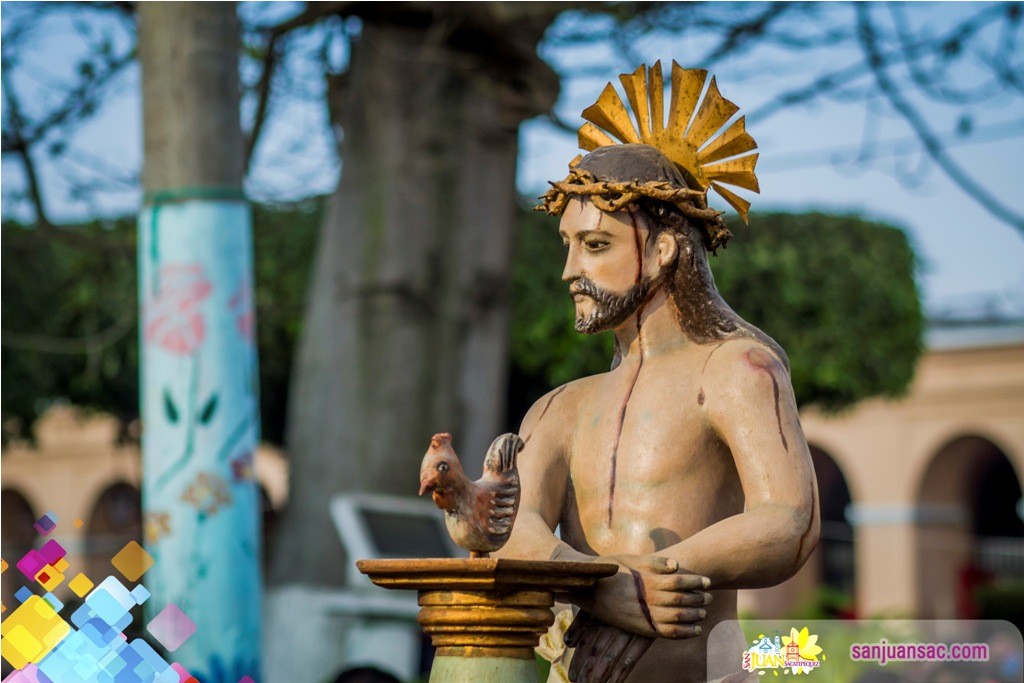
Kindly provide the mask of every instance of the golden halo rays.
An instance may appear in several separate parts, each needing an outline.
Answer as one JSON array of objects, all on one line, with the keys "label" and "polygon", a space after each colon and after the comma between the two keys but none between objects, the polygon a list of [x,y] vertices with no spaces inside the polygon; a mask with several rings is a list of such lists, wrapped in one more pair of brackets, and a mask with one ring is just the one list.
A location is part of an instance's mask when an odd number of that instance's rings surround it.
[{"label": "golden halo rays", "polygon": [[725,129],[720,130],[740,109],[721,95],[714,76],[701,99],[708,73],[702,69],[684,69],[672,61],[671,94],[667,126],[664,117],[664,85],[661,61],[649,68],[642,64],[634,73],[619,76],[633,116],[611,83],[607,84],[597,101],[582,112],[582,116],[587,122],[578,131],[579,146],[588,151],[618,142],[647,144],[657,148],[683,171],[688,180],[696,183],[701,191],[712,189],[734,208],[746,223],[750,202],[722,186],[726,184],[759,193],[759,185],[754,171],[758,157],[756,141],[746,132],[744,117],[740,117]]}]

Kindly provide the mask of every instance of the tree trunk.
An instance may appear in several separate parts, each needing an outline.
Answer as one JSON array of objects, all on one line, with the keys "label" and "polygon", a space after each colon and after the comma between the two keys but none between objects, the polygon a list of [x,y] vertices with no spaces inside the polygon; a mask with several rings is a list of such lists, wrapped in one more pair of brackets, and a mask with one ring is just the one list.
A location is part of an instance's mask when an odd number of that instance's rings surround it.
[{"label": "tree trunk", "polygon": [[341,547],[327,513],[330,497],[344,491],[367,491],[416,496],[419,463],[433,433],[450,431],[469,474],[479,474],[485,449],[501,429],[507,366],[507,318],[514,214],[518,123],[552,104],[558,81],[533,52],[544,27],[515,34],[529,57],[512,64],[489,43],[477,51],[455,47],[460,37],[437,24],[424,28],[398,27],[364,19],[361,40],[354,46],[350,71],[332,97],[332,110],[342,131],[343,178],[325,217],[291,392],[287,438],[293,493],[277,537],[272,572],[277,582],[339,584],[345,574]]},{"label": "tree trunk", "polygon": [[[245,675],[259,681],[260,625],[259,499],[253,477],[252,459],[259,433],[256,350],[253,332],[251,215],[242,192],[243,147],[239,118],[238,52],[239,34],[235,3],[141,3],[138,8],[144,112],[144,204],[139,219],[139,286],[141,313],[141,392],[143,479],[146,547],[155,562],[141,579],[153,594],[146,604],[150,634],[174,653],[172,658],[203,683],[235,683]],[[196,624],[195,632],[178,645],[186,633],[178,609]],[[138,571],[118,567],[130,581],[138,580]]]}]

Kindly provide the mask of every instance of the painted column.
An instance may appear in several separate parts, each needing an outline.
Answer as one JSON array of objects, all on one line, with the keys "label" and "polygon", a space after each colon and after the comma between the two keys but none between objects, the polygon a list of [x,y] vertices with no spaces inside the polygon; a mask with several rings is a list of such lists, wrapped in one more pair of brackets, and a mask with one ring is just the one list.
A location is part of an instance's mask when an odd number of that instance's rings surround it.
[{"label": "painted column", "polygon": [[138,224],[144,527],[146,548],[156,561],[144,578],[150,591],[146,622],[172,604],[185,615],[176,621],[195,631],[170,656],[203,683],[237,683],[241,680],[258,680],[261,604],[259,497],[253,477],[253,456],[259,435],[257,369],[253,307],[251,213],[242,191],[244,149],[239,120],[238,58],[239,38],[235,4],[215,3],[141,3],[138,9],[144,116],[144,204]]},{"label": "painted column", "polygon": [[172,602],[196,624],[196,634],[174,653],[175,659],[206,683],[235,683],[245,675],[256,677],[260,636],[259,496],[253,479],[253,455],[258,439],[258,383],[252,296],[250,210],[244,200],[190,200],[146,205],[139,220],[140,299],[142,310],[143,505],[146,548],[156,561],[147,575],[152,615]]}]

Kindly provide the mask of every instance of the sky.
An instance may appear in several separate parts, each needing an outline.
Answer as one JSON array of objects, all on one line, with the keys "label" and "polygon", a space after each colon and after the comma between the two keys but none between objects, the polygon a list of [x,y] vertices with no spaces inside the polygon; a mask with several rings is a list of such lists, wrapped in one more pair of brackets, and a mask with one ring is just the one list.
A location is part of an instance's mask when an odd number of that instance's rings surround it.
[{"label": "sky", "polygon": [[[818,100],[806,105],[791,107],[768,119],[748,118],[747,131],[758,141],[760,196],[740,191],[757,208],[800,211],[853,212],[904,228],[923,264],[919,282],[928,310],[936,314],[978,313],[978,307],[989,307],[1024,318],[1024,236],[991,215],[924,157],[909,128],[892,112],[878,106],[878,116],[868,117],[864,104]],[[951,155],[1003,201],[1024,215],[1024,196],[1020,179],[1024,171],[1024,100],[995,97],[975,117],[978,130],[983,120],[996,139],[990,142],[958,141],[949,147]],[[754,111],[797,80],[782,69],[766,75],[758,63],[810,60],[840,66],[855,59],[849,50],[830,49],[788,58],[763,49],[713,70],[723,95],[740,106],[739,115]],[[562,179],[567,161],[578,153],[574,136],[554,134],[549,123],[534,120],[523,129],[519,183],[523,190],[542,188],[546,179]],[[700,41],[655,37],[636,45],[633,51],[649,63],[660,58],[666,66],[673,58],[683,65],[700,65],[693,62],[707,50]],[[579,113],[596,99],[608,77],[597,75],[573,82],[557,106],[564,121],[579,121]],[[917,22],[941,29],[976,8],[966,3],[915,3],[906,7]],[[898,140],[898,144],[879,144],[880,158],[866,164],[855,161],[868,130],[879,140]],[[957,118],[927,103],[920,103],[934,129],[945,132],[956,128]],[[550,49],[544,56],[556,65],[580,59],[580,55]],[[726,205],[712,194],[711,204],[722,210]],[[634,68],[619,61],[620,72]],[[751,217],[750,230],[756,230],[756,215]],[[602,55],[587,55],[599,63]],[[892,154],[896,149],[907,150],[906,154]],[[742,226],[735,236],[742,239]]]},{"label": "sky", "polygon": [[[991,215],[925,157],[906,125],[886,105],[817,99],[770,116],[749,118],[747,129],[758,142],[761,196],[744,195],[754,203],[750,230],[757,230],[757,209],[856,213],[903,227],[923,263],[919,282],[927,309],[934,314],[983,313],[987,310],[1024,318],[1024,236]],[[70,222],[97,215],[107,216],[137,211],[141,197],[135,178],[141,165],[141,112],[138,67],[133,65],[117,79],[96,117],[78,128],[70,146],[57,161],[37,158],[47,190],[46,201],[53,220]],[[323,44],[322,34],[311,30],[294,36],[295,57],[288,66],[286,88],[294,97],[277,101],[245,187],[256,200],[288,200],[333,190],[341,171],[322,101],[322,77],[302,59]],[[949,153],[990,191],[1016,211],[1024,215],[1024,192],[1020,192],[1024,147],[1024,100],[1018,97],[992,98],[973,113],[975,135],[953,139]],[[4,73],[23,100],[26,113],[44,110],[73,77],[74,66],[87,51],[86,42],[107,34],[116,48],[131,41],[123,27],[92,21],[48,20],[39,26],[17,74]],[[740,113],[753,112],[813,69],[854,59],[847,47],[790,56],[764,48],[714,67],[722,93],[741,107]],[[539,52],[565,78],[555,112],[565,121],[580,125],[579,114],[616,74],[636,67],[605,43],[570,49],[546,41]],[[567,162],[579,152],[574,136],[538,117],[521,128],[518,185],[524,195],[539,195],[548,181],[564,177]],[[634,58],[693,66],[708,46],[699,36],[682,38],[653,33],[631,45]],[[31,219],[31,212],[18,195],[24,190],[24,173],[15,159],[3,159],[3,216]],[[914,4],[905,9],[918,27],[941,29],[973,9],[962,3]],[[933,128],[944,133],[958,126],[958,112],[919,101]],[[73,193],[68,178],[97,180],[108,189],[110,178],[128,178],[113,191]],[[295,6],[284,2],[271,8],[245,4],[241,11],[287,16]],[[347,58],[344,46],[332,46],[332,59],[342,68]],[[864,139],[878,140],[876,155],[863,160]],[[243,121],[252,120],[252,101],[243,102]],[[15,7],[3,3],[5,29]],[[243,63],[243,78],[256,77],[251,64]],[[970,82],[969,70],[959,76]],[[764,64],[781,65],[775,72]]]}]

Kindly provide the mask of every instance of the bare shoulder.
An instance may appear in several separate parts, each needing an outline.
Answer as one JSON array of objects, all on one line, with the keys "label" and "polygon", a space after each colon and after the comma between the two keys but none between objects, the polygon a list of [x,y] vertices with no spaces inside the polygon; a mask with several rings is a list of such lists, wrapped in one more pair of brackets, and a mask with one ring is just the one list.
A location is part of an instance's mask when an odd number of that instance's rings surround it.
[{"label": "bare shoulder", "polygon": [[[742,478],[755,481],[771,468],[785,467],[793,469],[793,476],[803,477],[810,468],[810,456],[799,418],[798,410],[788,369],[770,347],[755,340],[737,340],[725,343],[710,358],[703,381],[705,396],[703,407],[707,423],[728,446]],[[757,499],[753,488],[747,491],[748,501]],[[786,477],[775,475],[776,481],[789,481]]]},{"label": "bare shoulder", "polygon": [[769,372],[776,373],[781,377],[789,378],[787,359],[781,357],[777,349],[757,339],[732,339],[708,346],[701,375],[721,380],[727,384],[731,381],[742,381],[744,377],[755,376],[759,373]]},{"label": "bare shoulder", "polygon": [[549,432],[561,425],[570,424],[567,420],[574,412],[580,401],[593,390],[594,376],[572,381],[549,392],[536,401],[524,417],[520,431],[520,435],[526,440],[539,429]]},{"label": "bare shoulder", "polygon": [[731,411],[750,400],[751,396],[766,393],[773,395],[776,402],[793,404],[791,380],[786,360],[777,353],[775,348],[756,339],[736,339],[709,346],[701,374],[704,392],[707,402],[705,409],[713,412],[717,409]]}]

